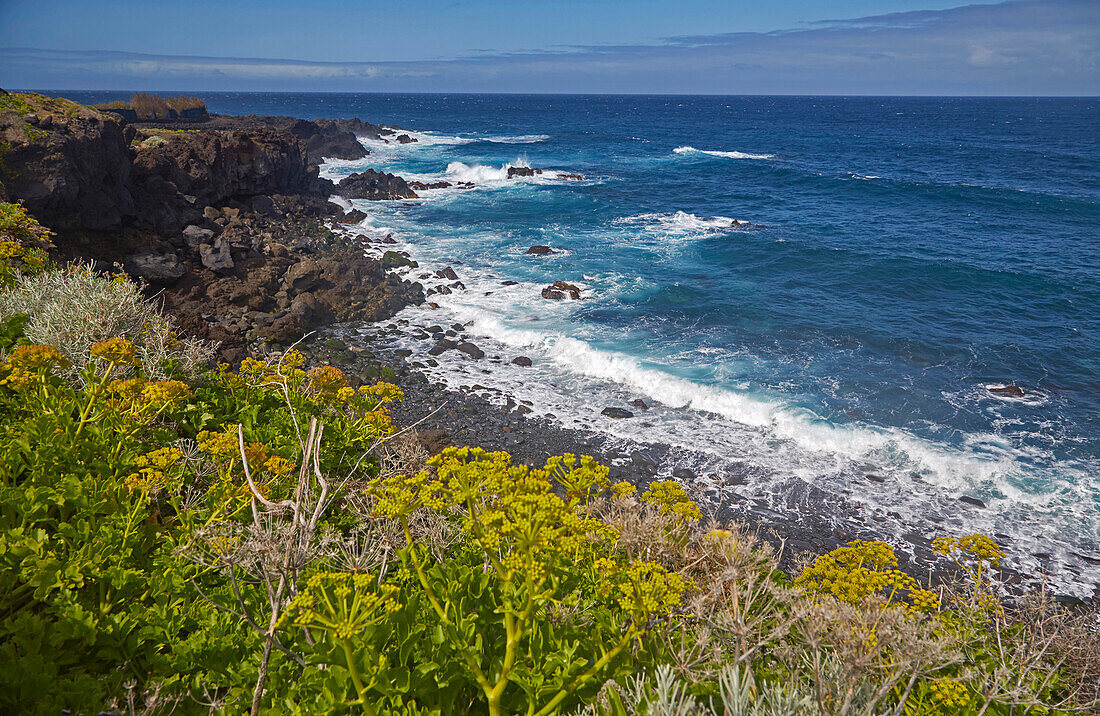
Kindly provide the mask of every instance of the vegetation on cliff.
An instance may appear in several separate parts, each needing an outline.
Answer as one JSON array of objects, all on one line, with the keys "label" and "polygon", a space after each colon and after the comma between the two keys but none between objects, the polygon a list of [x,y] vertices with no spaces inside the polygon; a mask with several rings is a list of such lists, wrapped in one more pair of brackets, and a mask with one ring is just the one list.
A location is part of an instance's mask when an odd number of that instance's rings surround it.
[{"label": "vegetation on cliff", "polygon": [[165,97],[148,93],[133,93],[127,102],[116,101],[94,105],[98,109],[109,111],[131,111],[135,120],[154,121],[186,117],[203,118],[206,114],[206,105],[204,101],[196,97],[187,96]]},{"label": "vegetation on cliff", "polygon": [[387,407],[403,393],[388,382],[354,387],[334,366],[309,367],[296,350],[243,360],[238,370],[204,364],[204,345],[180,338],[128,280],[74,267],[55,269],[33,257],[42,233],[18,205],[3,205],[4,246],[0,318],[0,713],[187,713],[548,714],[1050,714],[1094,707],[1098,672],[1096,624],[1041,597],[1002,602],[995,577],[1002,548],[980,535],[935,542],[960,579],[934,587],[898,570],[895,552],[886,543],[855,541],[811,562],[794,579],[778,570],[775,553],[742,528],[710,523],[678,483],[609,484],[607,469],[586,456],[558,455],[537,468],[513,464],[508,454],[453,447],[429,457],[410,430],[393,425]]}]

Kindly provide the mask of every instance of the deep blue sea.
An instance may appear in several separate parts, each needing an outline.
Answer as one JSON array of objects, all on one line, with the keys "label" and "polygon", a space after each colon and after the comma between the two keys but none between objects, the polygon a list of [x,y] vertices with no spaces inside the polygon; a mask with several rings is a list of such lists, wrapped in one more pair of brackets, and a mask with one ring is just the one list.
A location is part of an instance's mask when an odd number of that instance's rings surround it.
[{"label": "deep blue sea", "polygon": [[[323,172],[334,179],[369,166],[419,180],[473,180],[478,188],[426,191],[419,202],[358,203],[370,213],[362,231],[393,237],[425,266],[453,263],[467,289],[436,298],[444,313],[413,308],[406,317],[433,323],[467,322],[487,352],[535,358],[535,369],[495,367],[490,375],[454,352],[442,356],[434,374],[455,385],[476,383],[505,389],[569,424],[691,448],[714,458],[756,465],[763,475],[792,476],[860,502],[873,511],[895,510],[909,519],[930,519],[946,532],[982,529],[1012,536],[1014,549],[1049,554],[1052,566],[1077,561],[1083,581],[1100,582],[1100,551],[1100,99],[276,94],[207,94],[212,112],[357,118],[415,130],[416,144],[367,143],[371,156],[359,162],[329,162]],[[584,287],[585,301],[542,300],[539,289],[558,278]],[[634,420],[613,421],[599,411],[639,397],[654,407]],[[546,171],[533,179],[506,180],[506,167],[526,164]],[[533,244],[551,245],[558,253],[540,258],[523,254]],[[1024,397],[997,396],[990,387],[1019,385]],[[963,494],[986,502],[985,510],[958,501]],[[583,181],[559,181],[555,172],[582,174]]]}]

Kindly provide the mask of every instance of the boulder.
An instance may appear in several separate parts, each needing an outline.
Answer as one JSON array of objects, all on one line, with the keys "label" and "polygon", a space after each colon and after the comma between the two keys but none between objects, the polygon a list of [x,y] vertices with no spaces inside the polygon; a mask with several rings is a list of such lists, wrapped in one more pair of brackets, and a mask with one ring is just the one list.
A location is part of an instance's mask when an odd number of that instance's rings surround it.
[{"label": "boulder", "polygon": [[161,255],[150,252],[145,252],[132,255],[126,259],[124,265],[127,272],[152,284],[161,285],[173,283],[182,277],[186,272],[186,267],[175,254],[165,254]]},{"label": "boulder", "polygon": [[631,405],[638,408],[642,410],[649,410],[649,406],[645,402],[645,401],[639,398],[632,401]]},{"label": "boulder", "polygon": [[442,181],[427,183],[416,181],[408,182],[409,187],[417,191],[448,188],[455,186],[451,183],[446,181]]},{"label": "boulder", "polygon": [[466,354],[474,359],[479,359],[484,358],[485,354],[481,349],[474,344],[469,342],[464,342],[457,345],[456,349]]},{"label": "boulder", "polygon": [[551,247],[543,245],[535,245],[527,249],[524,253],[532,255],[548,255],[556,252]]},{"label": "boulder", "polygon": [[958,498],[961,502],[975,506],[981,508],[985,508],[986,504],[980,499],[964,495]]},{"label": "boulder", "polygon": [[384,268],[388,268],[407,267],[414,268],[418,266],[417,262],[413,261],[406,257],[395,251],[386,251],[383,255],[380,261]]},{"label": "boulder", "polygon": [[446,339],[438,341],[436,345],[429,349],[428,354],[434,356],[440,355],[448,350],[454,349],[458,347],[458,342]]},{"label": "boulder", "polygon": [[571,300],[577,300],[581,299],[581,293],[582,289],[574,285],[559,280],[544,288],[541,293],[543,298],[555,300],[563,300],[567,294]]},{"label": "boulder", "polygon": [[205,243],[208,244],[213,242],[214,234],[213,230],[194,225],[189,225],[183,229],[182,234],[186,242],[193,250],[197,250],[199,246]]},{"label": "boulder", "polygon": [[343,224],[357,224],[367,218],[367,213],[357,209],[352,209],[352,210],[344,214],[337,219],[337,222]]},{"label": "boulder", "polygon": [[523,367],[530,367],[534,364],[531,358],[524,356],[520,356],[515,358],[511,362],[516,365]]},{"label": "boulder", "polygon": [[221,272],[227,272],[232,270],[235,266],[231,253],[231,248],[229,242],[222,238],[218,238],[213,245],[209,244],[201,244],[199,247],[199,252],[202,264],[206,267],[214,271]]},{"label": "boulder", "polygon": [[626,409],[615,407],[605,407],[601,412],[602,415],[616,419],[628,419],[634,417],[634,413]]},{"label": "boulder", "polygon": [[403,144],[414,143],[418,141],[417,139],[413,138],[406,134],[400,134],[395,138],[398,143]]},{"label": "boulder", "polygon": [[436,277],[454,281],[458,280],[458,276],[454,270],[454,269],[449,266],[442,270],[436,271]]}]

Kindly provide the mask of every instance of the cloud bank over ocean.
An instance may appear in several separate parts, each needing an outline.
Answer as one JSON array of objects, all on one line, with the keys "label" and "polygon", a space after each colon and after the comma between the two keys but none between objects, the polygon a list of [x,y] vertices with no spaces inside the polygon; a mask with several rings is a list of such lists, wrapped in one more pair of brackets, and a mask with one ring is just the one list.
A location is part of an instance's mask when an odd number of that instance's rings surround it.
[{"label": "cloud bank over ocean", "polygon": [[480,54],[474,56],[410,61],[327,62],[281,59],[164,55],[125,52],[46,50],[14,47],[15,34],[0,33],[0,85],[7,87],[193,90],[519,92],[783,93],[798,94],[981,94],[1100,95],[1100,4],[1092,0],[1016,0],[992,5],[970,5],[947,10],[916,11],[816,23],[794,30],[671,37],[658,44],[573,46],[562,49]]}]

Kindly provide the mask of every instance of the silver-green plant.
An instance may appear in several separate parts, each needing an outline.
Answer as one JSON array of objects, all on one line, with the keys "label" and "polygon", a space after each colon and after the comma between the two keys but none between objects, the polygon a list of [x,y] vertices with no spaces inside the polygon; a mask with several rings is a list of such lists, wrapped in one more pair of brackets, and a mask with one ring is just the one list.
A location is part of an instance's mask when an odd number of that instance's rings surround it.
[{"label": "silver-green plant", "polygon": [[[152,379],[166,379],[169,364],[186,374],[195,374],[207,365],[214,355],[214,346],[208,342],[178,337],[172,321],[161,313],[158,306],[144,295],[141,287],[123,276],[104,276],[78,263],[34,276],[24,276],[14,285],[0,290],[0,320],[23,313],[30,318],[24,330],[27,339],[33,343],[53,345],[68,357],[73,366],[84,366],[90,359],[90,348],[94,343],[112,337],[126,338],[133,343],[143,374]],[[78,377],[74,367],[72,378]]]}]

